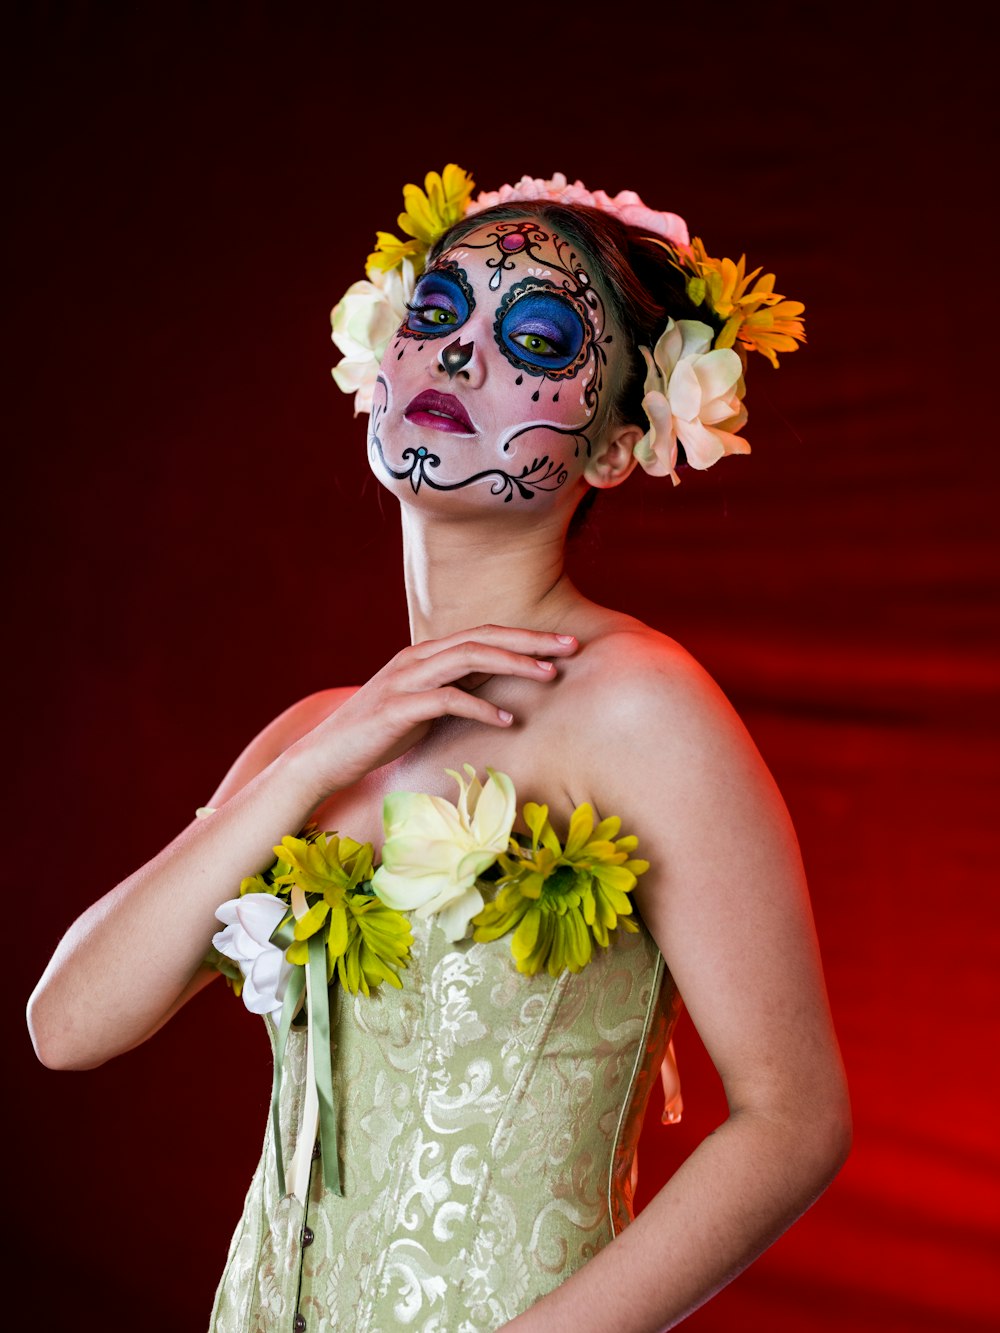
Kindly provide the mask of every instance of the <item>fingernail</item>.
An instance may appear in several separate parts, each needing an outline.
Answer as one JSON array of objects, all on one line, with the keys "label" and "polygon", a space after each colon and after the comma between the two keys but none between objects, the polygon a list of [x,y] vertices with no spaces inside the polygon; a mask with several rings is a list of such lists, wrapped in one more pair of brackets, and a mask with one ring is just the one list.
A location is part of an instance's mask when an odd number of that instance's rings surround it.
[{"label": "fingernail", "polygon": [[544,670],[550,671],[555,669],[553,663],[545,660],[536,659],[536,665],[540,668]]},{"label": "fingernail", "polygon": [[575,636],[569,635],[558,635],[557,638],[559,642],[566,644],[571,644],[576,642]]},{"label": "fingernail", "polygon": [[498,709],[498,716],[501,721],[505,723],[510,723],[513,719],[513,714],[506,710]]}]

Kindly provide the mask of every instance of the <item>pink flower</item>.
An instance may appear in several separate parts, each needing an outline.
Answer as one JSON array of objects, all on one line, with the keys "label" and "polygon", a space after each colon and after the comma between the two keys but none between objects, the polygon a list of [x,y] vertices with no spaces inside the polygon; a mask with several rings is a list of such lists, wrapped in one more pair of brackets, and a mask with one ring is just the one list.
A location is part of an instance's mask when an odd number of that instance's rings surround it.
[{"label": "pink flower", "polygon": [[689,235],[685,221],[676,214],[659,212],[649,209],[634,191],[622,191],[612,198],[603,190],[591,192],[578,180],[570,185],[564,173],[557,173],[550,179],[523,177],[515,185],[505,184],[498,191],[480,193],[467,207],[465,216],[471,216],[493,205],[518,202],[547,201],[568,205],[580,205],[600,210],[616,216],[624,223],[665,239],[682,248],[689,247]]}]

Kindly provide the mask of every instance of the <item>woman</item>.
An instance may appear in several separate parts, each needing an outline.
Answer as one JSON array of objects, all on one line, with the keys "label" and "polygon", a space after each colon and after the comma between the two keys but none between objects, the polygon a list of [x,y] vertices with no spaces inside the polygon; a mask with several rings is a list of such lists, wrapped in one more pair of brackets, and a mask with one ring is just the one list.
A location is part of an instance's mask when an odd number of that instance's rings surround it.
[{"label": "woman", "polygon": [[[773,281],[710,257],[677,217],[557,179],[522,183],[471,202],[472,180],[454,166],[405,191],[404,241],[382,232],[367,275],[334,310],[334,338],[347,355],[333,374],[370,414],[369,453],[376,476],[400,501],[412,642],[361,689],[330,689],[293,705],[246,748],[197,820],[160,854],[82,916],[63,941],[34,994],[29,1018],[40,1059],[57,1068],[89,1068],[146,1039],[217,973],[226,970],[254,1012],[267,1013],[277,1062],[273,1116],[212,1316],[217,1333],[270,1329],[653,1330],[674,1325],[753,1259],[827,1184],[845,1155],[850,1119],[795,839],[781,800],[751,741],[718,689],[675,642],[577,592],[562,568],[566,533],[582,502],[625,481],[637,462],[657,476],[749,449],[741,437],[744,352],[792,350],[801,334],[801,306],[773,294]],[[730,1113],[629,1227],[630,1169],[651,1075],[663,1058],[681,995],[724,1082]]]}]

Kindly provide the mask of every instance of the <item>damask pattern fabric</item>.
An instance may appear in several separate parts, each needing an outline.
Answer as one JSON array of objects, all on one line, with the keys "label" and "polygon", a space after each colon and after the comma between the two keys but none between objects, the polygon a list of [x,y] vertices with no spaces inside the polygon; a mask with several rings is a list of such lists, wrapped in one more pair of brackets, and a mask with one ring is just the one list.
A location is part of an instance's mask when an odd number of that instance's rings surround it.
[{"label": "damask pattern fabric", "polygon": [[[555,1287],[632,1220],[632,1165],[650,1085],[663,1058],[680,1001],[649,932],[619,933],[579,974],[523,976],[515,970],[507,941],[450,943],[432,922],[413,919],[414,945],[402,992],[384,986],[370,998],[334,991],[334,1066],[342,1197],[324,1190],[316,1160],[306,1209],[291,1194],[279,1199],[270,1125],[212,1313],[211,1333],[290,1333],[299,1314],[308,1333],[381,1333],[398,1328],[421,1333],[473,1333],[496,1329]],[[289,1162],[300,1119],[306,1045],[304,1033],[293,1031],[286,1054],[281,1113],[284,1159]]]}]

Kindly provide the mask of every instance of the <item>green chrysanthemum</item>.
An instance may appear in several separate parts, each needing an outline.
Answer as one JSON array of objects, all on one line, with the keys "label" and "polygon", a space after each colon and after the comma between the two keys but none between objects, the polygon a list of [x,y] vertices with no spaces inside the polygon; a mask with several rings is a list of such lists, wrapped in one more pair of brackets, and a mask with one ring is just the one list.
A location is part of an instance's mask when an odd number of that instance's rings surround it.
[{"label": "green chrysanthemum", "polygon": [[496,898],[473,919],[475,940],[492,941],[513,930],[511,949],[518,971],[531,975],[545,967],[553,977],[565,969],[578,973],[591,959],[594,943],[607,948],[611,932],[619,926],[634,933],[639,927],[630,919],[633,908],[629,897],[638,876],[648,870],[649,862],[629,857],[637,844],[635,836],[617,837],[622,821],[614,816],[594,825],[593,809],[586,802],[574,810],[564,848],[548,819],[548,807],[528,802],[522,812],[531,834],[531,846],[523,846],[512,840],[509,852],[498,857],[501,871]]},{"label": "green chrysanthemum", "polygon": [[285,837],[275,849],[278,860],[269,873],[274,885],[269,891],[290,897],[293,938],[285,956],[292,965],[306,965],[310,938],[320,932],[325,939],[328,981],[336,974],[349,992],[369,994],[371,987],[385,980],[399,988],[398,968],[405,966],[412,937],[406,918],[381,903],[366,891],[372,872],[373,847],[333,833],[311,833],[304,837]]},{"label": "green chrysanthemum", "polygon": [[388,907],[373,895],[363,892],[354,892],[347,896],[348,916],[348,942],[346,951],[335,959],[336,973],[342,986],[353,994],[370,995],[370,989],[385,981],[399,990],[403,987],[397,971],[407,966],[409,951],[413,938],[406,916]]}]

